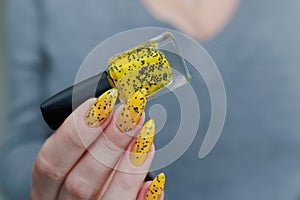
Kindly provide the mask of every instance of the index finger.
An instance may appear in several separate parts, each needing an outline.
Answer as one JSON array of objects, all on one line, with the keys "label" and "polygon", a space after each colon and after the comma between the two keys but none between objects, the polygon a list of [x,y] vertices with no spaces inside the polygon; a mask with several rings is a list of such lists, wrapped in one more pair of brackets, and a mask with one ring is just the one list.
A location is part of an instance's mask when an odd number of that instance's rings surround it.
[{"label": "index finger", "polygon": [[[85,102],[70,115],[63,124],[43,145],[36,159],[33,169],[32,176],[33,180],[31,193],[34,200],[35,198],[41,199],[55,199],[61,185],[69,172],[81,157],[89,146],[92,144],[101,133],[104,128],[108,125],[111,120],[111,113],[117,98],[117,90],[113,89],[103,94],[95,101],[95,99],[91,99]],[[101,112],[95,113],[95,109],[101,106],[101,102],[105,104],[105,112]],[[96,120],[90,120],[90,115],[97,115]],[[98,119],[99,126],[94,126]],[[90,123],[87,122],[88,119]]]}]

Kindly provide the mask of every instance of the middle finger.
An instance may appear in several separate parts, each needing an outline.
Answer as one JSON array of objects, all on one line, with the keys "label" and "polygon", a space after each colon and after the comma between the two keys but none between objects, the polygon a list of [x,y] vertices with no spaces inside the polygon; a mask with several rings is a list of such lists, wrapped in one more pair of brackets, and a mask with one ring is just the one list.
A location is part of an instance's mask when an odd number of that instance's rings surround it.
[{"label": "middle finger", "polygon": [[146,103],[145,90],[135,92],[124,106],[120,106],[114,113],[112,121],[102,134],[89,149],[89,150],[77,164],[68,176],[60,192],[59,199],[92,199],[102,188],[123,154],[125,150],[140,130],[144,121],[145,117],[143,113]]}]

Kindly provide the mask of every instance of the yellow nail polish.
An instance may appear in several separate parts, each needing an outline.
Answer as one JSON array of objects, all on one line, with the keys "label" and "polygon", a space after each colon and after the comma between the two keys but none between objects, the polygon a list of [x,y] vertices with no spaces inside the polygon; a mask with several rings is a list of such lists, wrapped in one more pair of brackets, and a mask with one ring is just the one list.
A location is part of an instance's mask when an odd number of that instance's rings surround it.
[{"label": "yellow nail polish", "polygon": [[133,129],[139,120],[143,112],[147,102],[146,93],[147,93],[145,89],[140,89],[142,90],[137,90],[128,100],[126,104],[123,107],[121,111],[120,115],[118,119],[117,125],[120,131],[125,132],[127,132]]},{"label": "yellow nail polish", "polygon": [[165,177],[164,173],[160,173],[152,182],[148,189],[148,191],[146,193],[145,200],[158,200],[162,193],[164,189],[165,183]]},{"label": "yellow nail polish", "polygon": [[147,155],[149,152],[151,148],[152,143],[154,138],[155,129],[155,125],[154,120],[151,119],[145,123],[142,129],[132,147],[131,152],[130,159],[133,165],[139,166],[143,164],[147,157]]},{"label": "yellow nail polish", "polygon": [[151,94],[165,86],[169,84],[173,80],[173,75],[171,67],[169,62],[167,58],[162,51],[157,49],[158,43],[156,42],[148,42],[116,56],[108,60],[108,71],[110,84],[119,89],[121,100],[127,100],[138,88],[145,88],[149,94]]},{"label": "yellow nail polish", "polygon": [[117,100],[118,94],[118,90],[114,88],[109,90],[104,93],[96,100],[87,113],[85,117],[85,121],[88,126],[94,128],[98,127],[104,122],[107,117],[111,112]]}]

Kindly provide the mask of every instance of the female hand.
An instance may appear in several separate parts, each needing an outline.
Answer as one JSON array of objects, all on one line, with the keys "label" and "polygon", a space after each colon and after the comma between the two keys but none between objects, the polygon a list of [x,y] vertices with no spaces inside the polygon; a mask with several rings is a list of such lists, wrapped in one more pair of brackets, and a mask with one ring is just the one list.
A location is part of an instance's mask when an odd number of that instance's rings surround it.
[{"label": "female hand", "polygon": [[145,90],[135,92],[125,105],[119,106],[113,113],[112,111],[116,101],[118,93],[116,89],[112,89],[103,94],[97,99],[91,99],[85,102],[70,115],[63,124],[44,144],[37,155],[32,174],[32,180],[31,195],[33,200],[44,199],[50,200],[59,199],[119,199],[126,200],[163,199],[163,192],[165,179],[162,173],[152,182],[144,183],[144,179],[148,171],[154,155],[154,147],[152,143],[154,137],[155,127],[154,121],[150,120],[143,125],[145,118],[143,111],[146,105]]}]

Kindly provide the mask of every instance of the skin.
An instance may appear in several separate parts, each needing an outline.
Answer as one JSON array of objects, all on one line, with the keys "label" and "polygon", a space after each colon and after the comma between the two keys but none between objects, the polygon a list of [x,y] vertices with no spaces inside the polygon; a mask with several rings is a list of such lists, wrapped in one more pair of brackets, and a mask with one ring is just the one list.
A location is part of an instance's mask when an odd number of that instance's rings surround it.
[{"label": "skin", "polygon": [[[120,131],[117,126],[117,119],[120,115],[123,106],[120,106],[112,113],[107,118],[99,127],[91,127],[86,124],[85,119],[86,113],[94,103],[96,99],[90,99],[83,104],[71,114],[59,129],[50,137],[46,141],[39,152],[33,167],[31,195],[33,200],[40,199],[101,199],[126,199],[130,200],[135,199],[145,199],[138,195],[147,191],[144,180],[153,158],[153,153],[148,156],[143,164],[139,166],[134,166],[130,160],[130,152],[136,139],[133,135],[138,135],[145,120],[144,113],[135,127],[126,134]],[[107,163],[115,168],[120,160],[119,166],[123,169],[126,169],[126,172],[116,170],[108,166]],[[98,159],[105,159],[103,163],[98,161]],[[154,148],[152,144],[152,150],[154,153]]]},{"label": "skin", "polygon": [[216,34],[225,26],[232,16],[235,10],[238,5],[239,0],[226,0],[228,1],[220,0],[143,0],[144,3],[149,10],[154,16],[160,20],[168,23],[172,25],[180,30],[196,39],[203,40],[207,40],[212,37]]},{"label": "skin", "polygon": [[[153,159],[153,153],[148,155],[143,164],[138,166],[132,164],[130,160],[130,150],[133,149],[134,139],[133,135],[138,135],[144,123],[145,116],[142,114],[138,122],[134,128],[126,134],[120,131],[117,126],[117,120],[121,110],[121,106],[107,116],[105,115],[106,119],[99,122],[99,126],[94,126],[95,120],[89,127],[86,123],[85,117],[95,102],[95,99],[90,99],[84,103],[72,113],[57,131],[49,137],[40,150],[35,161],[32,172],[32,179],[31,196],[33,200],[46,199],[52,200],[57,199],[103,199],[144,200],[152,182],[143,183],[144,179]],[[159,19],[175,26],[180,30],[197,39],[206,40],[213,36],[222,29],[229,20],[238,4],[238,0],[223,1],[221,0],[142,0],[153,15]],[[105,165],[108,163],[112,166],[116,166],[120,160],[119,166],[127,170],[127,172],[119,171]],[[96,159],[98,158],[105,158],[105,164]],[[164,196],[163,190],[159,198],[162,200]],[[154,147],[152,143],[152,152],[154,152]]]}]

